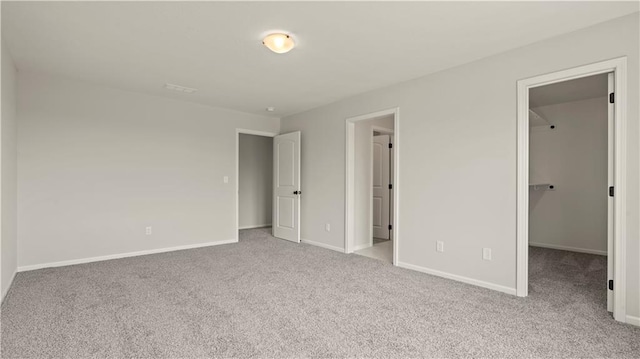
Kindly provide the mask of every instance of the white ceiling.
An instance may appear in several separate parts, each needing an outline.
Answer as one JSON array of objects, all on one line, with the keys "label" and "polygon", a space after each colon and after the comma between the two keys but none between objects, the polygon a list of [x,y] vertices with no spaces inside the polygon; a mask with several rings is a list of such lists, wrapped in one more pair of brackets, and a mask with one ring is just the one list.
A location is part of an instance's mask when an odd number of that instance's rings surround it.
[{"label": "white ceiling", "polygon": [[544,106],[570,102],[608,96],[608,79],[607,74],[601,74],[568,81],[561,82],[531,89],[529,96],[530,108],[534,108]]},{"label": "white ceiling", "polygon": [[[47,72],[120,88],[265,115],[281,116],[306,110],[353,95],[425,75],[637,11],[638,2],[297,2],[2,2],[2,33],[19,70]],[[285,56],[269,52],[261,43],[262,35],[271,30],[284,30],[292,33],[299,45]],[[162,87],[166,82],[200,89],[192,94],[172,93]],[[264,112],[267,106],[275,106],[276,112]]]}]

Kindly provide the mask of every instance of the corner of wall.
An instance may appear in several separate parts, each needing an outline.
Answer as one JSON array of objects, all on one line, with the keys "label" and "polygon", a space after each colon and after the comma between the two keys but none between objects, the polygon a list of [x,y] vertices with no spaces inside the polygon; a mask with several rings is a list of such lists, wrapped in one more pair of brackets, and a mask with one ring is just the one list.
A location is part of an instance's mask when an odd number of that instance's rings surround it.
[{"label": "corner of wall", "polygon": [[0,290],[3,301],[9,290],[17,272],[17,147],[16,138],[17,102],[17,69],[3,39],[1,39],[0,53],[1,57],[1,89],[0,146],[1,150],[0,163],[0,258]]},{"label": "corner of wall", "polygon": [[14,270],[10,277],[8,285],[5,286],[3,283],[2,287],[2,291],[0,301],[0,303],[4,302],[4,300],[10,289],[12,285],[14,280],[17,273],[17,269],[15,270]]}]

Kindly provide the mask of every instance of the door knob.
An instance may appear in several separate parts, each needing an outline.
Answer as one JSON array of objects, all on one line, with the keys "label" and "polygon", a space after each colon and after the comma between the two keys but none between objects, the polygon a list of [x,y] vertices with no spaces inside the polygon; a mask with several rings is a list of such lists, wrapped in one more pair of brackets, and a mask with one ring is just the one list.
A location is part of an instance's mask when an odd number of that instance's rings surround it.
[{"label": "door knob", "polygon": [[301,191],[294,191],[293,194],[299,195],[300,193],[301,195]]}]

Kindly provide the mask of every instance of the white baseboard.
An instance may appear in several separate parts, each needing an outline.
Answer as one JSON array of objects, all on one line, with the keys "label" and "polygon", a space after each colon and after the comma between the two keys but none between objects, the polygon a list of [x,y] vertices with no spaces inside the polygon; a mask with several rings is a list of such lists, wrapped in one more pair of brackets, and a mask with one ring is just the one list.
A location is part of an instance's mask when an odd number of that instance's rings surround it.
[{"label": "white baseboard", "polygon": [[14,280],[17,273],[17,270],[13,272],[10,279],[9,284],[6,288],[6,289],[2,291],[2,297],[0,302],[3,301],[6,295],[9,291],[12,285]]},{"label": "white baseboard", "polygon": [[402,268],[409,269],[432,275],[465,283],[485,288],[494,290],[508,294],[512,295],[516,295],[516,289],[474,279],[458,275],[448,273],[440,271],[406,263],[398,262],[397,266]]},{"label": "white baseboard", "polygon": [[353,250],[352,250],[353,252],[358,251],[362,249],[368,248],[374,245],[373,244],[371,241],[371,243],[367,243],[354,246]]},{"label": "white baseboard", "polygon": [[250,229],[261,228],[270,227],[273,225],[271,224],[262,224],[258,225],[254,225],[244,226],[239,227],[239,230]]},{"label": "white baseboard", "polygon": [[556,245],[552,244],[539,243],[535,242],[529,242],[529,246],[545,248],[561,250],[568,251],[591,254],[607,256],[607,252],[599,250],[587,249],[573,247]]},{"label": "white baseboard", "polygon": [[640,326],[640,317],[638,317],[627,315],[626,318],[626,323],[637,326]]},{"label": "white baseboard", "polygon": [[237,243],[238,239],[233,239],[229,240],[225,240],[210,242],[187,245],[164,248],[155,249],[132,252],[110,255],[94,257],[78,259],[47,263],[23,266],[18,267],[18,272],[28,271],[46,268],[57,267],[94,262],[123,258],[139,256],[183,250],[226,244]]},{"label": "white baseboard", "polygon": [[301,239],[301,243],[303,243],[316,246],[323,248],[332,250],[344,253],[344,248],[330,245],[323,243],[309,240],[305,239]]}]

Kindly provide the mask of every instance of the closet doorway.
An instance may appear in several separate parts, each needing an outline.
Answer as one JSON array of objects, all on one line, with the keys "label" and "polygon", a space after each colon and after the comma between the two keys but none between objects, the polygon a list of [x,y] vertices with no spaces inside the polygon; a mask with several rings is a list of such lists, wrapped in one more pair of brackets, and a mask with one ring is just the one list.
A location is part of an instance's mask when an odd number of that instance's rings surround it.
[{"label": "closet doorway", "polygon": [[364,122],[358,125],[370,127],[371,135],[371,147],[370,151],[371,161],[369,183],[371,193],[369,209],[371,218],[369,222],[371,226],[370,242],[366,248],[360,249],[354,253],[392,263],[393,251],[393,167],[393,116],[388,117]]},{"label": "closet doorway", "polygon": [[263,230],[271,233],[272,218],[273,186],[273,137],[277,134],[251,130],[237,129],[236,134],[236,162],[237,166],[236,171],[237,188],[236,201],[237,212],[236,217],[236,224],[238,239],[240,238],[239,231],[244,230]]},{"label": "closet doorway", "polygon": [[609,310],[618,321],[625,321],[624,244],[625,223],[624,204],[626,167],[625,160],[625,95],[624,80],[625,59],[618,59],[520,81],[518,85],[518,232],[517,294],[542,296],[558,305],[566,306],[580,316],[599,315]]},{"label": "closet doorway", "polygon": [[346,215],[346,253],[353,253],[384,261],[390,264],[396,264],[398,251],[398,175],[398,109],[392,109],[347,119],[347,192]]}]

